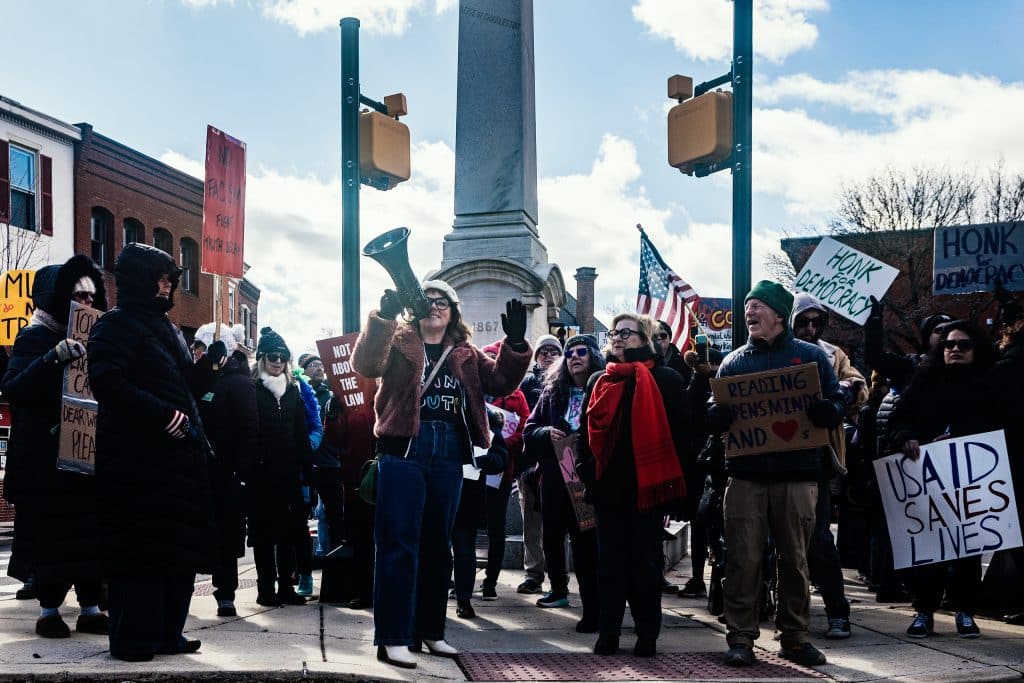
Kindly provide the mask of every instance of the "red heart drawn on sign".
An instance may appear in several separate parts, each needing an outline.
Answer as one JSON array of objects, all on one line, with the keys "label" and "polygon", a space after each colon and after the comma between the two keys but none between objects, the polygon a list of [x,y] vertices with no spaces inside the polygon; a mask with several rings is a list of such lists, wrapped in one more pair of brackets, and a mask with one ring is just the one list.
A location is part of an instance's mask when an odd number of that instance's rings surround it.
[{"label": "red heart drawn on sign", "polygon": [[798,429],[798,422],[794,419],[790,420],[784,421],[777,421],[772,423],[772,430],[775,435],[787,442],[792,440]]}]

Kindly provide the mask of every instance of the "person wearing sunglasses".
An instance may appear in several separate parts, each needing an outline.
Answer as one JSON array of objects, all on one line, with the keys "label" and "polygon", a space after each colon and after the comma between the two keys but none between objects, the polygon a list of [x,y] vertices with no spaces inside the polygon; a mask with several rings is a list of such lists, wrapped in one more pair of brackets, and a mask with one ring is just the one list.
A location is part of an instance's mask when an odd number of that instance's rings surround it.
[{"label": "person wearing sunglasses", "polygon": [[[1000,428],[998,399],[988,383],[988,373],[996,359],[996,351],[984,331],[971,321],[959,320],[944,324],[937,344],[922,363],[889,420],[894,442],[909,459],[918,460],[922,445],[947,438],[986,432]],[[945,588],[956,612],[955,623],[958,634],[964,638],[979,637],[980,630],[973,617],[981,588],[981,554],[946,562],[921,565],[915,569],[913,606],[916,614],[907,632],[910,637],[925,638],[932,634],[934,626],[933,612],[940,606]]]},{"label": "person wearing sunglasses", "polygon": [[633,651],[636,656],[654,657],[660,632],[663,573],[663,519],[669,507],[687,495],[681,461],[686,452],[690,423],[686,392],[681,375],[667,367],[653,346],[654,322],[649,316],[622,312],[613,319],[606,349],[607,366],[588,381],[581,418],[577,468],[595,508],[598,546],[599,634],[593,652],[606,656],[616,654],[627,601],[633,617],[637,639]]},{"label": "person wearing sunglasses", "polygon": [[525,337],[527,320],[525,306],[515,298],[507,302],[501,319],[505,337],[494,360],[468,341],[472,333],[461,317],[460,300],[454,288],[442,280],[427,280],[421,284],[430,305],[426,316],[402,324],[394,320],[404,309],[395,291],[386,290],[378,310],[371,311],[353,350],[352,367],[363,376],[381,379],[374,403],[378,441],[375,530],[376,548],[374,599],[375,641],[378,659],[403,668],[416,668],[412,650],[444,657],[457,657],[458,651],[445,641],[447,597],[452,568],[452,530],[463,478],[463,465],[470,464],[473,446],[486,449],[490,447],[491,433],[485,406],[485,395],[507,396],[520,385],[533,355]]},{"label": "person wearing sunglasses", "polygon": [[[306,522],[309,510],[303,494],[303,483],[310,480],[313,446],[311,442],[306,405],[299,382],[292,372],[290,351],[282,336],[269,327],[263,327],[260,333],[252,376],[256,384],[257,426],[258,439],[247,483],[249,544],[252,548],[257,572],[257,603],[264,606],[297,605],[305,604],[307,598],[296,593],[291,578],[296,568],[301,576],[310,573],[311,549]],[[319,418],[314,396],[313,414]]]},{"label": "person wearing sunglasses", "polygon": [[580,529],[562,470],[561,453],[555,453],[554,444],[579,431],[585,387],[588,380],[594,373],[604,369],[605,361],[593,335],[575,335],[567,340],[564,356],[549,374],[539,400],[526,424],[525,437],[527,447],[538,463],[541,486],[541,504],[544,554],[551,590],[537,601],[539,608],[569,607],[568,576],[565,553],[565,536],[570,538],[575,571],[583,609],[582,619],[577,623],[576,630],[582,633],[595,633],[598,629],[599,611],[597,589],[597,542],[595,530]]},{"label": "person wearing sunglasses", "polygon": [[60,440],[53,427],[60,422],[62,385],[65,367],[86,355],[86,348],[67,334],[71,300],[86,302],[86,297],[75,296],[80,292],[88,292],[87,303],[102,311],[106,306],[102,273],[89,257],[78,254],[62,265],[47,265],[36,272],[31,296],[35,309],[30,324],[18,332],[2,381],[3,397],[10,402],[12,424],[3,493],[6,499],[16,505],[15,534],[8,574],[27,583],[33,574],[41,611],[34,630],[42,638],[67,638],[71,631],[58,612],[73,584],[81,610],[76,623],[77,632],[107,634],[109,618],[99,610],[102,574],[101,545],[95,477],[56,468]]},{"label": "person wearing sunglasses", "polygon": [[[683,378],[684,384],[688,385],[692,376],[692,369],[688,366],[678,348],[672,342],[673,331],[667,322],[659,320],[653,336],[656,350],[662,355],[665,365],[679,373]],[[685,347],[688,342],[688,338],[679,341]]]}]

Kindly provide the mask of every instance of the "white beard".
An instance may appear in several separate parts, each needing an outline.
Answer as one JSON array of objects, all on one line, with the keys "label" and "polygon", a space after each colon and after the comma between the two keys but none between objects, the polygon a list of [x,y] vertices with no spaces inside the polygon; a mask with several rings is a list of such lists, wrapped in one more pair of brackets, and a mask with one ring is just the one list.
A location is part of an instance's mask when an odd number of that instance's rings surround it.
[{"label": "white beard", "polygon": [[272,393],[279,402],[281,398],[287,390],[288,382],[287,374],[283,373],[275,377],[270,375],[265,371],[260,371],[260,379],[265,387]]}]

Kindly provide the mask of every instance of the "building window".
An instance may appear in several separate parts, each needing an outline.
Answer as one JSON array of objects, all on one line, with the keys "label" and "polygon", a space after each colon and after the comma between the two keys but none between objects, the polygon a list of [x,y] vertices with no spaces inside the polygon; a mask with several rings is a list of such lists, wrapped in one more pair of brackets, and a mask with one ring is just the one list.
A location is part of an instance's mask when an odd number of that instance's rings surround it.
[{"label": "building window", "polygon": [[193,240],[188,238],[181,239],[180,256],[180,264],[182,269],[181,284],[182,290],[198,296],[199,264],[198,244]]},{"label": "building window", "polygon": [[123,245],[135,243],[145,244],[144,231],[144,227],[142,223],[136,219],[132,218],[127,218],[124,221]]},{"label": "building window", "polygon": [[242,304],[241,309],[241,321],[244,331],[246,346],[249,346],[249,340],[250,336],[249,334],[251,315],[250,309],[246,304]]},{"label": "building window", "polygon": [[11,144],[9,149],[10,197],[10,225],[35,231],[37,226],[36,219],[36,156],[34,152]]},{"label": "building window", "polygon": [[153,245],[157,248],[162,250],[169,255],[173,253],[173,238],[168,230],[161,228],[155,228],[153,231]]},{"label": "building window", "polygon": [[228,314],[229,324],[234,325],[235,321],[235,316],[236,304],[235,306],[236,288],[230,284],[228,287]]},{"label": "building window", "polygon": [[96,264],[105,269],[111,269],[113,264],[113,215],[106,209],[102,207],[92,207],[91,214],[90,234],[91,240],[91,257]]}]

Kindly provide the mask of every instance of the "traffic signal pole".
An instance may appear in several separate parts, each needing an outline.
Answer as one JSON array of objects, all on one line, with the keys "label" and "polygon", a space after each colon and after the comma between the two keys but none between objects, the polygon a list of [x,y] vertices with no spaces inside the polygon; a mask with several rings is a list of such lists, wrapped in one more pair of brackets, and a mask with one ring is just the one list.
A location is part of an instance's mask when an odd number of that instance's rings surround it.
[{"label": "traffic signal pole", "polygon": [[734,144],[732,158],[732,251],[732,271],[733,349],[741,347],[746,341],[748,336],[743,313],[743,299],[752,286],[752,177],[751,173],[752,123],[753,0],[734,0],[734,51],[732,71]]},{"label": "traffic signal pole", "polygon": [[359,104],[360,97],[359,74],[359,19],[349,17],[341,20],[341,123],[342,243],[342,327],[345,334],[360,331],[360,262],[359,196],[361,183],[359,161]]}]

